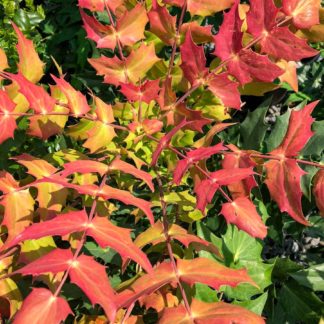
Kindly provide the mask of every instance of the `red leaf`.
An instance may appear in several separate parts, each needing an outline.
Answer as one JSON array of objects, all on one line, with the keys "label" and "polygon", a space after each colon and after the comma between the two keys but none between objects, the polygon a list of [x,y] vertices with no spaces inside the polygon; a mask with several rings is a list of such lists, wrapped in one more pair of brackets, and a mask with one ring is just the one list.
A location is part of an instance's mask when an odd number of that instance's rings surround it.
[{"label": "red leaf", "polygon": [[24,301],[22,306],[16,315],[14,319],[14,324],[25,324],[27,323],[40,324],[44,323],[45,318],[47,324],[56,324],[60,323],[65,320],[68,315],[73,313],[72,312],[67,302],[67,301],[60,297],[54,296],[49,290],[42,288],[33,288],[33,290]]},{"label": "red leaf", "polygon": [[85,96],[79,91],[75,90],[70,84],[63,79],[63,77],[58,78],[53,75],[51,75],[53,79],[57,85],[64,94],[66,97],[68,101],[68,105],[71,111],[74,115],[79,116],[85,114],[90,111],[90,108],[87,102],[87,100]]},{"label": "red leaf", "polygon": [[[251,160],[248,153],[240,150],[234,145],[231,144],[226,146],[236,154],[225,154],[223,159],[222,164],[223,169],[246,168],[255,167],[256,163]],[[246,179],[228,184],[228,188],[233,198],[248,196],[250,195],[252,189],[257,186],[255,179],[251,176]]]},{"label": "red leaf", "polygon": [[86,14],[85,14],[83,10],[79,10],[83,21],[84,26],[83,24],[85,30],[87,34],[87,38],[88,38],[96,42],[97,46],[97,48],[105,48],[114,49],[116,46],[117,40],[112,27],[109,25],[104,25],[100,23],[97,19]]},{"label": "red leaf", "polygon": [[130,234],[131,230],[113,225],[109,220],[103,217],[95,217],[88,227],[86,234],[94,238],[97,243],[103,248],[109,247],[113,249],[118,252],[121,256],[125,258],[129,258],[133,260],[139,264],[148,272],[152,272],[152,267],[145,253],[144,253],[131,241]]},{"label": "red leaf", "polygon": [[265,163],[267,175],[265,182],[267,185],[273,200],[275,200],[279,207],[281,212],[286,212],[294,219],[298,222],[305,225],[309,225],[303,214],[301,200],[302,194],[300,186],[301,177],[306,174],[298,165],[295,159],[284,158],[281,160],[271,160]]},{"label": "red leaf", "polygon": [[227,73],[221,73],[223,74],[214,75],[208,83],[209,90],[216,96],[221,99],[221,100],[226,107],[228,107],[240,110],[241,102],[240,98],[240,94],[238,90],[238,83],[230,80]]},{"label": "red leaf", "polygon": [[187,158],[179,161],[174,171],[174,183],[178,185],[180,184],[181,180],[185,173],[191,165],[197,162],[208,158],[215,154],[216,154],[223,150],[226,150],[226,146],[225,148],[222,143],[220,143],[210,147],[202,147],[191,151],[186,154]]},{"label": "red leaf", "polygon": [[248,27],[248,31],[255,37],[263,36],[260,42],[262,52],[272,55],[277,58],[282,58],[288,61],[298,61],[302,59],[316,55],[317,51],[308,46],[307,41],[299,38],[290,31],[288,27],[276,27],[276,18],[278,11],[272,0],[260,0],[251,2],[251,8],[247,15]]},{"label": "red leaf", "polygon": [[322,169],[318,171],[314,178],[314,184],[313,191],[315,198],[316,204],[320,212],[321,216],[324,216],[324,169]]},{"label": "red leaf", "polygon": [[224,20],[221,26],[218,34],[214,37],[215,43],[215,54],[224,61],[229,60],[227,64],[228,71],[238,79],[241,84],[244,84],[250,82],[254,79],[266,82],[271,82],[284,72],[276,65],[270,61],[268,57],[256,53],[251,50],[243,50],[242,42],[243,34],[241,30],[242,23],[239,16],[238,9],[238,3],[236,3],[227,14],[224,15]]},{"label": "red leaf", "polygon": [[289,120],[289,124],[288,129],[284,138],[280,146],[274,150],[269,154],[275,155],[279,155],[289,157],[296,156],[301,151],[313,134],[311,130],[311,126],[314,120],[311,116],[311,113],[318,103],[318,101],[309,104],[302,109],[297,111],[292,109],[291,115]]},{"label": "red leaf", "polygon": [[197,195],[197,206],[196,208],[204,212],[206,205],[211,202],[216,192],[220,186],[225,185],[229,185],[236,182],[247,178],[254,174],[253,169],[251,168],[236,168],[234,169],[224,169],[220,170],[210,173],[211,179],[205,179],[195,186],[195,191]]},{"label": "red leaf", "polygon": [[239,324],[264,324],[265,322],[262,317],[242,307],[224,302],[207,303],[194,299],[193,298],[190,306],[192,317],[190,318],[184,305],[179,305],[178,307],[168,308],[164,310],[162,318],[159,320],[159,324],[180,323],[185,324],[194,322],[197,323],[222,324],[230,324],[234,323]]},{"label": "red leaf", "polygon": [[9,138],[13,138],[14,136],[14,132],[17,127],[16,122],[14,117],[9,115],[14,111],[16,105],[10,98],[6,92],[0,89],[0,144]]},{"label": "red leaf", "polygon": [[81,8],[85,8],[90,10],[93,11],[101,11],[101,12],[105,10],[105,0],[78,0],[78,4]]},{"label": "red leaf", "polygon": [[79,211],[73,211],[65,214],[61,214],[51,220],[39,223],[35,223],[27,228],[21,233],[15,237],[15,239],[11,242],[9,246],[12,246],[18,244],[23,241],[32,239],[36,239],[47,236],[59,235],[61,236],[75,232],[80,232],[85,230],[87,225],[88,219],[86,212],[83,210]]},{"label": "red leaf", "polygon": [[176,33],[176,16],[171,16],[166,7],[167,6],[161,7],[157,2],[157,0],[152,0],[152,8],[148,14],[150,23],[150,31],[154,34],[158,36],[165,44],[172,46],[175,39]]},{"label": "red leaf", "polygon": [[315,25],[320,23],[319,16],[319,12],[321,5],[321,0],[283,0],[282,5],[282,9],[285,14],[289,16],[292,16],[293,20],[293,24],[298,28],[303,29],[308,29]]},{"label": "red leaf", "polygon": [[152,159],[151,166],[155,166],[157,162],[158,158],[164,149],[169,145],[171,141],[173,136],[182,128],[188,124],[188,123],[184,118],[180,123],[169,132],[161,138],[156,149],[155,150],[152,156]]},{"label": "red leaf", "polygon": [[181,67],[187,80],[193,85],[199,83],[203,83],[205,78],[208,74],[208,68],[206,68],[206,60],[203,47],[202,46],[198,46],[194,43],[192,39],[191,33],[189,30],[186,34],[185,41],[181,47],[180,46],[181,58],[182,62]]},{"label": "red leaf", "polygon": [[15,273],[19,273],[25,275],[31,275],[36,276],[45,273],[51,273],[56,274],[56,273],[65,271],[69,268],[73,258],[73,255],[70,249],[55,249],[48,253],[49,254],[44,255],[20,269],[16,270]]},{"label": "red leaf", "polygon": [[109,170],[118,170],[132,175],[142,180],[148,185],[152,192],[153,190],[154,192],[154,186],[152,180],[152,176],[148,173],[139,169],[128,163],[123,161],[119,158],[115,158],[112,162],[109,167]]},{"label": "red leaf", "polygon": [[186,33],[190,30],[193,41],[197,44],[200,44],[213,41],[212,32],[212,26],[210,25],[204,26],[200,26],[197,21],[190,21],[181,25],[180,32],[181,36],[185,38]]},{"label": "red leaf", "polygon": [[151,81],[149,80],[144,83],[140,86],[136,86],[132,84],[130,84],[120,83],[121,87],[120,92],[122,92],[125,97],[130,101],[137,102],[135,101],[140,101],[144,102],[148,104],[153,100],[156,100],[160,89],[159,84],[159,79]]},{"label": "red leaf", "polygon": [[107,275],[106,270],[104,266],[96,262],[91,256],[81,255],[71,264],[71,268],[69,273],[72,284],[73,283],[80,287],[88,297],[92,304],[99,304],[104,310],[110,321],[113,322],[116,314],[117,309],[115,302],[115,295],[114,291],[111,287]]},{"label": "red leaf", "polygon": [[49,95],[41,86],[38,86],[29,81],[21,74],[17,74],[17,75],[9,73],[5,73],[5,76],[18,84],[19,88],[19,92],[24,95],[29,103],[30,107],[35,110],[36,113],[44,114],[45,115],[53,110],[56,102],[56,100]]},{"label": "red leaf", "polygon": [[246,232],[252,236],[262,239],[266,237],[267,233],[267,229],[258,213],[257,212],[256,208],[252,202],[248,197],[240,197],[228,203],[224,203],[222,206],[221,214],[223,214],[227,222],[234,224],[240,229]]}]

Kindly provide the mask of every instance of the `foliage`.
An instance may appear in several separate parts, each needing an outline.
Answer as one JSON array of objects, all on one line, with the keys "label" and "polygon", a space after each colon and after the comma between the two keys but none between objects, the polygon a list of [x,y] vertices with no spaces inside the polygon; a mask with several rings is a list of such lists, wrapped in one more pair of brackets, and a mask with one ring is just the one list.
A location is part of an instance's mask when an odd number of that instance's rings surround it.
[{"label": "foliage", "polygon": [[[323,265],[320,249],[312,250],[312,240],[323,237],[324,192],[323,139],[321,103],[301,101],[313,97],[307,85],[298,93],[297,61],[312,60],[321,68],[320,46],[322,9],[318,0],[285,0],[281,1],[251,0],[248,4],[230,0],[173,0],[136,2],[132,0],[79,0],[80,14],[67,15],[70,4],[58,0],[46,2],[46,15],[51,17],[42,23],[49,42],[44,60],[49,63],[47,71],[32,42],[24,34],[31,35],[19,22],[20,29],[13,23],[17,44],[18,62],[17,67],[9,45],[0,50],[0,147],[1,151],[0,192],[1,233],[0,242],[0,317],[15,323],[58,323],[63,322],[170,323],[263,323],[265,316],[270,323],[299,322],[312,323],[321,320],[323,305],[321,300]],[[287,241],[294,246],[306,238],[310,247],[301,254],[287,254]],[[249,107],[249,95],[261,96],[260,105],[254,110]],[[85,60],[90,53],[89,63],[104,81],[99,85]],[[278,110],[273,110],[283,90],[286,103]],[[69,58],[63,58],[61,48],[71,36],[72,29],[74,37],[65,50]],[[299,76],[318,73],[306,64]],[[44,11],[27,0],[25,10]],[[48,53],[58,59],[50,64]],[[56,8],[60,8],[60,15],[51,15]],[[81,16],[85,32],[78,25]],[[279,112],[273,120],[270,110]],[[81,41],[85,33],[90,42]],[[9,10],[9,2],[4,2],[4,9]],[[306,40],[319,43],[310,46]],[[274,249],[284,249],[281,254]],[[65,76],[63,71],[74,75]]]}]

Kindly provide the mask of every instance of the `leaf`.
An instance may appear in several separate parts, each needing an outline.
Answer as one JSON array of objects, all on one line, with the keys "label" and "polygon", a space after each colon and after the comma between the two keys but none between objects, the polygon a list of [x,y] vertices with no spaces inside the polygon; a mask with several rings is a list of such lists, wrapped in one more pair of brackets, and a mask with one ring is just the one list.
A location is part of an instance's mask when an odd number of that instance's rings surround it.
[{"label": "leaf", "polygon": [[206,60],[203,47],[195,45],[192,38],[191,32],[190,31],[186,33],[185,41],[180,48],[181,58],[182,63],[181,67],[187,80],[189,81],[192,86],[198,83],[203,83],[205,78],[208,74],[208,68],[206,68]]},{"label": "leaf", "polygon": [[88,218],[86,212],[83,210],[79,211],[72,211],[68,213],[59,215],[51,220],[39,223],[35,223],[27,228],[21,233],[15,237],[15,239],[11,242],[9,246],[12,246],[18,244],[23,241],[32,239],[36,239],[47,236],[59,235],[61,236],[76,232],[80,232],[85,230],[88,223]]},{"label": "leaf", "polygon": [[223,74],[214,75],[208,83],[208,87],[211,92],[217,97],[221,100],[224,106],[240,110],[241,104],[240,95],[238,89],[238,83],[231,81],[228,77],[228,73],[221,73]]},{"label": "leaf", "polygon": [[314,193],[316,204],[320,212],[321,216],[324,216],[324,170],[322,169],[320,169],[316,174],[314,180],[313,195]]},{"label": "leaf", "polygon": [[157,36],[166,44],[172,46],[176,36],[176,17],[172,16],[167,10],[166,6],[160,6],[156,0],[152,0],[152,7],[148,14],[149,19],[150,23],[150,31]]},{"label": "leaf", "polygon": [[204,212],[207,204],[211,203],[214,196],[219,187],[223,185],[228,185],[232,184],[249,177],[255,173],[252,168],[233,168],[231,169],[224,169],[220,170],[210,173],[210,178],[201,181],[200,183],[196,184],[194,189],[196,193],[197,197],[197,206],[196,208]]},{"label": "leaf", "polygon": [[153,153],[152,158],[151,166],[155,166],[159,157],[163,150],[164,149],[169,145],[171,141],[173,136],[181,129],[188,124],[188,123],[185,118],[182,121],[169,132],[161,138],[158,144],[158,145]]},{"label": "leaf", "polygon": [[262,52],[272,55],[277,58],[281,58],[290,61],[298,61],[304,58],[315,56],[318,52],[310,47],[308,45],[306,41],[297,37],[290,31],[288,27],[276,27],[276,17],[278,13],[278,9],[274,5],[273,0],[261,0],[251,2],[251,8],[247,15],[248,31],[250,33],[255,37],[263,36],[260,42]]},{"label": "leaf", "polygon": [[[177,260],[177,271],[180,280],[191,285],[197,282],[206,284],[216,289],[223,285],[229,285],[234,287],[243,282],[247,282],[253,285],[255,285],[253,281],[248,276],[245,269],[237,270],[231,269],[224,266],[215,261],[204,258],[197,258],[192,260]],[[167,262],[163,262],[156,268],[152,274],[148,274],[141,277],[133,283],[130,287],[119,294],[118,299],[118,304],[122,307],[129,305],[145,294],[149,294],[169,283],[176,282],[176,277],[172,265]]]},{"label": "leaf", "polygon": [[324,149],[322,144],[324,140],[324,121],[315,121],[312,125],[312,129],[314,133],[313,135],[306,144],[302,151],[301,150],[301,155],[305,156],[310,155],[316,155],[320,156]]},{"label": "leaf", "polygon": [[32,41],[27,39],[16,25],[12,23],[13,27],[18,38],[17,50],[19,57],[18,70],[25,78],[33,83],[37,83],[41,78],[44,74],[44,63],[40,59],[35,49]]},{"label": "leaf", "polygon": [[[240,150],[232,144],[226,146],[237,154],[225,154],[223,159],[222,164],[223,169],[227,170],[231,170],[235,173],[233,169],[240,168],[249,168],[257,166],[250,158],[248,153]],[[231,183],[227,185],[232,197],[235,199],[239,197],[244,197],[250,195],[252,189],[257,186],[256,180],[252,176],[243,180]]]},{"label": "leaf", "polygon": [[315,265],[308,268],[307,269],[298,271],[290,274],[290,276],[296,280],[297,282],[303,286],[310,288],[314,291],[324,291],[324,284],[323,280],[324,272],[324,265],[322,264],[318,264],[320,265]]},{"label": "leaf", "polygon": [[288,62],[284,60],[277,61],[277,65],[285,71],[279,78],[281,82],[285,82],[288,83],[295,92],[298,92],[298,84],[297,67],[297,63],[293,61]]},{"label": "leaf", "polygon": [[214,53],[224,61],[228,61],[227,66],[229,73],[236,77],[242,85],[250,82],[254,79],[266,82],[271,82],[284,72],[277,66],[266,56],[254,52],[250,49],[243,49],[242,41],[243,37],[242,27],[242,23],[239,16],[238,7],[238,2],[236,2],[229,12],[224,15],[224,19],[218,34],[214,37],[215,47],[215,51]]},{"label": "leaf", "polygon": [[121,87],[120,92],[122,92],[125,97],[130,101],[137,102],[135,101],[140,101],[144,102],[148,104],[153,100],[156,100],[160,89],[159,84],[159,80],[157,79],[152,81],[148,80],[144,82],[141,86],[135,86],[132,84],[128,84],[120,83]]},{"label": "leaf", "polygon": [[78,0],[78,3],[79,7],[88,9],[91,11],[99,11],[101,12],[105,10],[105,0]]},{"label": "leaf", "polygon": [[8,231],[8,236],[5,247],[10,244],[10,242],[28,226],[32,222],[34,207],[34,200],[30,194],[29,189],[19,190],[19,185],[9,173],[0,170],[0,190],[7,195],[5,195],[0,202],[0,205],[4,206],[4,215],[2,225],[6,226]]},{"label": "leaf", "polygon": [[109,167],[109,170],[118,170],[132,175],[139,179],[143,180],[149,187],[153,193],[154,190],[154,185],[152,181],[152,176],[148,173],[139,169],[128,163],[123,161],[119,158],[115,158],[112,162]]},{"label": "leaf", "polygon": [[9,138],[14,138],[14,132],[17,127],[16,122],[14,117],[9,115],[14,111],[16,105],[10,98],[6,92],[0,89],[0,144]]},{"label": "leaf", "polygon": [[[137,246],[141,248],[148,244],[152,244],[154,245],[166,241],[166,237],[164,233],[163,224],[158,220],[154,225],[150,227],[145,231],[138,235],[134,243]],[[195,235],[188,233],[185,229],[180,226],[172,223],[168,230],[168,234],[170,238],[177,240],[183,244],[187,249],[191,243],[196,242],[206,246],[210,243],[201,239]]]},{"label": "leaf", "polygon": [[305,225],[309,225],[303,214],[301,202],[302,194],[300,184],[301,178],[305,173],[298,165],[294,159],[285,158],[281,160],[270,160],[264,164],[267,174],[265,182],[270,192],[272,199],[275,200],[279,207],[281,212],[286,212],[294,219],[298,222]]},{"label": "leaf", "polygon": [[85,114],[90,111],[90,108],[87,102],[86,98],[80,91],[76,91],[70,84],[63,79],[63,77],[58,78],[53,75],[51,75],[52,79],[54,80],[56,84],[66,97],[68,101],[68,105],[70,110],[75,116],[79,116]]},{"label": "leaf", "polygon": [[[8,68],[9,67],[7,57],[5,52],[1,47],[0,52],[0,71],[2,71]],[[0,75],[0,80],[2,80],[1,77]]]},{"label": "leaf", "polygon": [[115,295],[114,291],[111,287],[107,276],[105,267],[96,262],[92,257],[84,255],[80,255],[76,260],[72,262],[71,267],[69,274],[71,282],[75,284],[81,288],[90,300],[92,304],[99,304],[104,310],[109,319],[113,322],[116,315],[117,308],[115,302]]},{"label": "leaf", "polygon": [[240,306],[245,308],[243,309],[247,309],[261,316],[266,303],[268,298],[268,292],[267,292],[252,300],[242,301],[234,301],[234,304]]},{"label": "leaf", "polygon": [[120,82],[125,83],[130,82],[135,84],[141,79],[145,76],[149,69],[151,69],[155,63],[159,61],[159,59],[155,54],[154,46],[152,43],[147,46],[143,43],[138,49],[132,51],[129,55],[124,62],[116,57],[112,58],[108,58],[104,56],[97,58],[89,59],[89,63],[94,67],[99,75],[104,75],[104,82],[112,84],[118,86]]},{"label": "leaf", "polygon": [[186,158],[179,161],[174,171],[173,178],[174,183],[178,185],[180,184],[182,178],[191,165],[195,164],[195,163],[209,158],[215,154],[219,153],[221,151],[226,150],[226,146],[225,148],[222,143],[220,143],[213,146],[207,147],[203,147],[190,151],[186,154]]},{"label": "leaf", "polygon": [[70,249],[54,249],[54,250],[30,263],[23,267],[15,271],[15,273],[19,273],[25,275],[31,275],[36,276],[45,273],[51,273],[55,274],[65,271],[69,268],[71,263],[73,259],[73,255]]},{"label": "leaf", "polygon": [[227,324],[233,322],[243,324],[260,324],[265,323],[263,318],[244,308],[239,306],[223,302],[209,303],[202,302],[194,298],[190,306],[192,315],[192,317],[189,316],[184,305],[172,308],[167,308],[164,312],[162,317],[159,322],[162,324],[173,323],[190,324],[193,320],[198,323],[203,323],[207,322],[212,324],[221,323]]},{"label": "leaf", "polygon": [[269,153],[275,155],[282,155],[287,157],[291,157],[295,156],[300,152],[311,137],[312,137],[313,133],[311,130],[311,126],[314,120],[311,116],[312,111],[318,103],[318,100],[306,106],[302,109],[298,111],[294,110],[292,111],[290,116],[288,129],[284,138],[281,144],[274,150]]},{"label": "leaf", "polygon": [[[13,316],[20,307],[23,299],[19,290],[16,284],[12,279],[8,278],[0,280],[0,300],[1,304],[0,309],[0,317],[1,319],[2,311],[4,311],[5,305],[3,305],[3,300],[7,300],[9,304],[9,314],[10,318]],[[4,260],[2,258],[1,262],[2,264]]]},{"label": "leaf", "polygon": [[239,229],[243,230],[252,236],[262,239],[266,237],[267,233],[267,229],[257,211],[254,205],[250,199],[246,197],[239,197],[231,202],[225,203],[222,206],[221,214],[223,214],[227,222],[235,224]]},{"label": "leaf", "polygon": [[302,29],[308,29],[315,25],[320,23],[319,18],[319,10],[321,6],[321,0],[283,0],[282,7],[283,12],[287,15],[293,17],[293,23],[297,28]]},{"label": "leaf", "polygon": [[247,116],[243,122],[241,123],[240,128],[242,136],[243,148],[246,149],[259,150],[262,144],[268,127],[265,123],[265,117],[273,99],[270,97],[263,102],[257,109],[252,112],[249,111]]},{"label": "leaf", "polygon": [[97,215],[89,225],[86,234],[94,238],[95,241],[103,248],[109,247],[112,248],[119,253],[122,257],[126,258],[130,258],[140,265],[148,272],[152,272],[152,267],[147,257],[132,241],[130,237],[130,230],[128,229],[119,227],[114,225],[108,220],[104,217],[98,217]]},{"label": "leaf", "polygon": [[[223,11],[224,10],[230,7],[235,1],[236,0],[221,0],[217,1],[209,0],[187,0],[188,11],[193,15],[197,15],[205,17],[206,16],[210,16],[217,12]],[[164,3],[173,5],[178,6],[183,6],[184,4],[184,0],[164,0]]]},{"label": "leaf", "polygon": [[26,98],[29,104],[31,109],[32,109],[37,113],[45,115],[53,111],[56,101],[45,91],[43,87],[36,85],[29,81],[21,74],[14,74],[6,73],[5,76],[18,84],[19,88],[19,92]]},{"label": "leaf", "polygon": [[44,319],[46,318],[46,323],[51,324],[56,324],[64,321],[69,314],[73,314],[67,302],[63,298],[55,296],[48,290],[44,288],[33,288],[33,290],[24,301],[22,306],[16,315],[14,319],[15,324],[33,323],[38,324],[44,323]]}]

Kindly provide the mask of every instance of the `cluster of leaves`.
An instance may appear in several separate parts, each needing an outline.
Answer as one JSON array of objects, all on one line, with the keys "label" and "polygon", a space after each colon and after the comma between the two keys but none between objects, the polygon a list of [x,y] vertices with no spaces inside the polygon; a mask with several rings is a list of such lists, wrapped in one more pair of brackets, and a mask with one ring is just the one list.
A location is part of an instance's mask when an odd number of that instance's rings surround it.
[{"label": "cluster of leaves", "polygon": [[[162,1],[104,0],[78,0],[86,36],[96,44],[95,56],[89,62],[114,94],[114,102],[108,104],[89,89],[87,97],[67,82],[59,64],[48,85],[40,84],[45,69],[32,42],[13,24],[18,40],[17,49],[19,60],[16,73],[7,72],[8,62],[5,52],[0,49],[0,141],[12,158],[0,175],[1,234],[0,241],[0,316],[18,323],[58,323],[67,320],[126,323],[157,322],[186,323],[263,323],[262,313],[266,302],[272,278],[289,277],[279,293],[282,303],[273,312],[268,304],[263,314],[274,322],[286,320],[285,310],[290,307],[294,291],[290,279],[314,288],[304,277],[321,269],[315,267],[307,269],[263,261],[261,239],[273,237],[273,229],[279,220],[289,223],[289,218],[273,210],[269,218],[266,201],[274,200],[277,208],[304,228],[315,222],[302,204],[302,194],[316,202],[308,210],[324,213],[324,179],[320,127],[311,115],[318,102],[287,111],[279,117],[272,130],[263,122],[270,104],[269,99],[239,123],[234,117],[245,109],[241,96],[253,93],[261,94],[285,86],[297,91],[296,61],[317,56],[319,52],[307,43],[320,26],[320,1],[314,0],[251,0],[249,5],[235,0],[166,0]],[[305,295],[307,311],[296,309],[295,318],[300,315],[306,322],[319,318],[322,304],[318,297],[301,287],[297,293]],[[220,16],[224,9],[223,21],[217,34],[209,23]],[[22,135],[25,139],[18,149],[14,142]]]}]

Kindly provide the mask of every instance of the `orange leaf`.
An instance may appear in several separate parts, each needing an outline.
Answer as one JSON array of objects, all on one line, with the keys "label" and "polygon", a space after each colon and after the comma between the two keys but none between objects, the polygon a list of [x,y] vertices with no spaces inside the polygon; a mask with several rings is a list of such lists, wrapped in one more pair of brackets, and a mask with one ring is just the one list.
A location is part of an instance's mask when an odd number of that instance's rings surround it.
[{"label": "orange leaf", "polygon": [[33,83],[37,83],[43,75],[44,63],[40,59],[35,49],[32,41],[27,39],[19,29],[13,22],[12,24],[18,38],[17,50],[19,56],[18,71],[26,77],[30,81]]},{"label": "orange leaf", "polygon": [[93,304],[99,304],[104,310],[109,319],[113,322],[116,315],[117,308],[115,302],[115,295],[114,291],[111,287],[108,278],[105,267],[94,260],[91,256],[81,255],[76,260],[71,263],[71,268],[69,273],[71,282],[75,284],[81,288]]},{"label": "orange leaf", "polygon": [[222,324],[229,324],[233,323],[240,324],[264,324],[265,322],[262,317],[240,306],[222,302],[212,303],[207,303],[194,299],[193,299],[190,306],[192,315],[191,319],[184,305],[181,305],[177,307],[165,309],[162,317],[159,321],[160,324],[176,323],[181,324],[190,324],[194,321],[197,323]]},{"label": "orange leaf", "polygon": [[45,318],[47,324],[57,324],[65,320],[69,314],[73,314],[67,302],[63,298],[54,296],[49,290],[42,288],[34,288],[33,290],[24,301],[22,306],[16,315],[14,319],[14,324],[24,324],[28,323],[39,324],[43,324]]},{"label": "orange leaf", "polygon": [[295,92],[298,92],[298,86],[297,67],[297,63],[293,61],[288,62],[284,60],[281,60],[277,62],[278,66],[285,71],[282,75],[279,76],[280,81],[283,82],[287,82],[292,88]]}]

